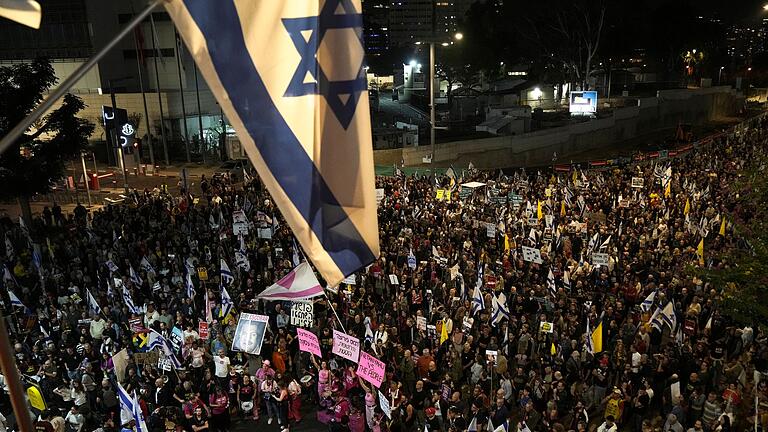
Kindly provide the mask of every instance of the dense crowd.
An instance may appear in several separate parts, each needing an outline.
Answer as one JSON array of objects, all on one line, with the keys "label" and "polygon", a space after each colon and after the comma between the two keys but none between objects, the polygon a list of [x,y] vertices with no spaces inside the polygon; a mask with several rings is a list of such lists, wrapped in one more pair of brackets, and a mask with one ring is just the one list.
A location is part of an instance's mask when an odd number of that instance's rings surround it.
[{"label": "dense crowd", "polygon": [[[195,197],[181,186],[133,192],[125,202],[88,213],[81,206],[69,216],[48,208],[27,227],[3,218],[5,242],[4,309],[17,365],[28,385],[35,385],[45,399],[46,409],[33,409],[39,431],[130,430],[136,423],[121,413],[117,384],[136,396],[149,430],[228,431],[235,422],[252,422],[286,430],[301,422],[322,423],[332,430],[461,432],[471,430],[569,431],[698,432],[742,430],[768,424],[768,386],[764,380],[755,386],[754,371],[766,371],[768,341],[760,328],[739,326],[717,310],[723,289],[694,277],[688,267],[723,267],[717,252],[742,245],[734,234],[731,215],[746,216],[729,191],[740,171],[765,157],[766,122],[758,120],[671,159],[652,159],[599,170],[487,172],[450,170],[449,175],[413,175],[376,178],[384,196],[379,206],[381,258],[355,275],[354,283],[326,288],[326,296],[315,298],[312,331],[319,336],[322,358],[299,350],[289,302],[261,302],[255,297],[298,264],[302,254],[259,179],[218,176],[200,179],[201,194]],[[362,340],[361,349],[386,363],[386,378],[379,389],[356,375],[356,364],[332,354],[334,328]],[[258,356],[232,350],[232,338],[241,312],[269,315],[268,331]],[[179,367],[166,367],[158,350],[147,351],[148,328],[169,339],[180,332]],[[242,209],[253,224],[246,235],[233,235],[233,212]],[[221,259],[230,265],[235,280],[221,280]],[[10,406],[4,394],[1,413],[9,418]],[[222,302],[222,287],[226,288],[233,303]],[[208,335],[200,334],[200,321],[209,323]]]}]

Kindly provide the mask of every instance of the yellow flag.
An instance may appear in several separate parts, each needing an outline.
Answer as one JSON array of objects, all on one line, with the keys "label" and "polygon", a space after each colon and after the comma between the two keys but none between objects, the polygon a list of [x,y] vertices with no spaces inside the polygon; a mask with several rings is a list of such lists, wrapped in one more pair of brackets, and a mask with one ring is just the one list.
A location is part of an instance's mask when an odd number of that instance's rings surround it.
[{"label": "yellow flag", "polygon": [[505,253],[508,253],[510,250],[510,242],[508,234],[505,233],[504,240],[504,247]]},{"label": "yellow flag", "polygon": [[671,181],[669,181],[665,189],[664,194],[665,198],[670,196],[671,194]]},{"label": "yellow flag", "polygon": [[550,351],[552,356],[555,356],[556,354],[556,348],[554,343],[551,344],[551,349]]},{"label": "yellow flag", "polygon": [[698,245],[696,253],[699,259],[699,264],[703,266],[704,264],[704,240],[703,237]]},{"label": "yellow flag", "polygon": [[591,337],[592,341],[593,352],[598,353],[602,352],[602,321],[592,333]]},{"label": "yellow flag", "polygon": [[563,217],[567,216],[566,215],[566,211],[565,202],[564,199],[561,203],[561,208],[560,215]]},{"label": "yellow flag", "polygon": [[537,216],[538,220],[541,220],[543,217],[542,207],[542,203],[539,199],[537,207]]},{"label": "yellow flag", "polygon": [[448,338],[447,326],[444,320],[442,322],[442,326],[440,338],[440,345],[442,345]]},{"label": "yellow flag", "polygon": [[572,173],[572,179],[573,183],[575,183],[578,177],[577,178],[577,174],[576,170],[573,170]]},{"label": "yellow flag", "polygon": [[726,222],[725,217],[723,217],[720,228],[719,233],[719,235],[724,236],[725,236],[726,224]]},{"label": "yellow flag", "polygon": [[690,203],[689,199],[686,199],[686,202],[684,210],[684,215],[688,215],[690,211]]}]

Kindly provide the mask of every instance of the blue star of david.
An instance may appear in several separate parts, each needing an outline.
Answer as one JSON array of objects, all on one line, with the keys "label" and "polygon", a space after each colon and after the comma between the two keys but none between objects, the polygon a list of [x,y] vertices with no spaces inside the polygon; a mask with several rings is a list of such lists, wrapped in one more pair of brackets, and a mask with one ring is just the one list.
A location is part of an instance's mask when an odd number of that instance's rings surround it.
[{"label": "blue star of david", "polygon": [[[347,129],[353,118],[361,93],[367,90],[367,83],[362,60],[355,78],[351,80],[330,81],[317,61],[317,52],[327,31],[331,29],[354,29],[358,40],[362,48],[362,14],[356,12],[351,0],[326,0],[318,16],[298,18],[283,18],[283,24],[301,57],[299,64],[285,92],[284,97],[295,97],[309,95],[320,94],[324,96],[330,108],[345,130]],[[308,72],[315,81],[308,83],[303,82]],[[301,32],[312,32],[307,41]],[[349,95],[347,101],[343,102],[341,95]],[[340,6],[344,13],[336,13]]]}]

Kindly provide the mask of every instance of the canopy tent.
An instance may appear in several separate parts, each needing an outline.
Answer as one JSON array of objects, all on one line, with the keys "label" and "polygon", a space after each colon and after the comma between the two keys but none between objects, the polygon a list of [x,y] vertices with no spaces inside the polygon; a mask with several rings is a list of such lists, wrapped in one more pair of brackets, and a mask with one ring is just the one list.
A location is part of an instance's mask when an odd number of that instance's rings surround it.
[{"label": "canopy tent", "polygon": [[470,182],[462,184],[461,185],[462,187],[471,188],[476,188],[486,186],[486,184],[484,183],[473,181],[474,182]]}]

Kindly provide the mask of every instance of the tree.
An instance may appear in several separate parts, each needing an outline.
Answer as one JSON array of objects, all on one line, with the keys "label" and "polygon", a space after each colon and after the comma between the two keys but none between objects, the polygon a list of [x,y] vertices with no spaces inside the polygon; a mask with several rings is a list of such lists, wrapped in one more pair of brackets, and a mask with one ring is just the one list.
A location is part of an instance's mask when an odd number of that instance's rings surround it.
[{"label": "tree", "polygon": [[594,71],[599,49],[601,45],[608,6],[604,0],[540,0],[536,2],[527,2],[525,9],[519,12],[519,22],[518,31],[519,37],[527,42],[527,50],[530,56],[546,63],[552,63],[563,70],[563,75],[570,77],[569,81],[580,83],[584,89],[588,88],[590,77]]},{"label": "tree", "polygon": [[768,156],[755,154],[751,159],[751,166],[744,170],[739,180],[730,186],[730,196],[735,197],[735,202],[729,212],[729,218],[733,227],[733,233],[728,233],[727,237],[718,235],[712,242],[715,246],[721,246],[720,252],[712,255],[715,262],[712,269],[697,270],[692,268],[693,273],[723,292],[721,307],[723,313],[741,325],[758,326],[768,330],[768,239],[765,234],[768,229],[768,211],[764,205],[768,199]]},{"label": "tree", "polygon": [[[93,123],[75,116],[85,107],[81,99],[71,94],[66,94],[63,99],[61,106],[47,115],[29,129],[0,157],[0,182],[3,186],[0,195],[17,199],[26,223],[31,227],[31,211],[29,201],[30,197],[37,193],[47,193],[51,187],[51,182],[61,179],[64,175],[66,161],[80,154],[87,144],[87,138],[92,134],[94,127]],[[43,96],[56,81],[53,69],[47,59],[37,59],[30,63],[20,64],[0,68],[0,98],[3,102],[0,106],[0,137],[6,133],[24,118],[43,100]]]}]

